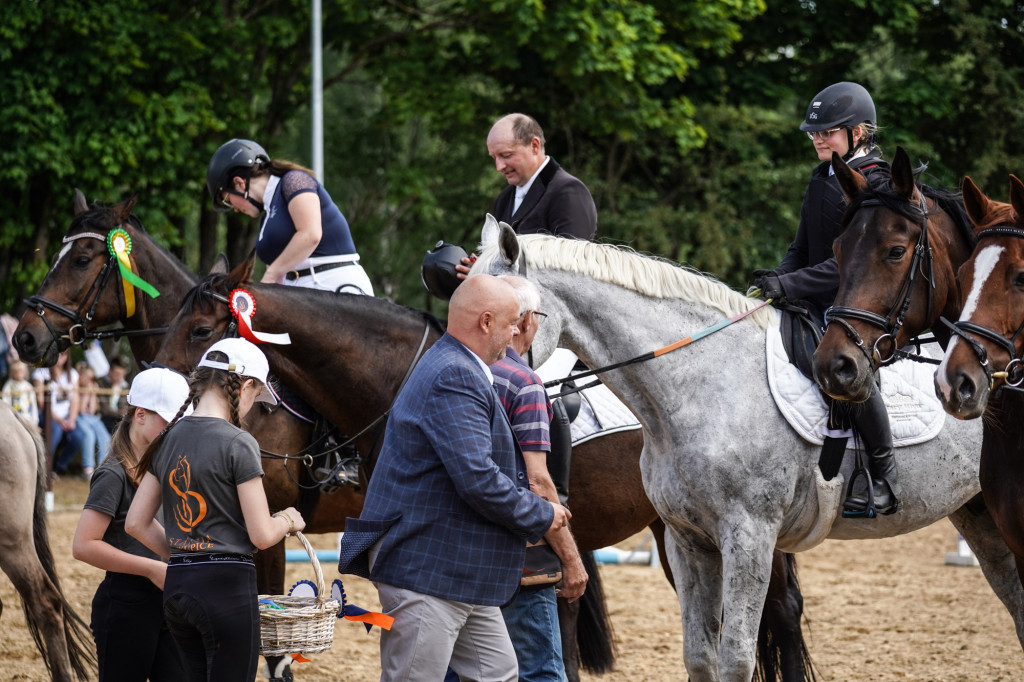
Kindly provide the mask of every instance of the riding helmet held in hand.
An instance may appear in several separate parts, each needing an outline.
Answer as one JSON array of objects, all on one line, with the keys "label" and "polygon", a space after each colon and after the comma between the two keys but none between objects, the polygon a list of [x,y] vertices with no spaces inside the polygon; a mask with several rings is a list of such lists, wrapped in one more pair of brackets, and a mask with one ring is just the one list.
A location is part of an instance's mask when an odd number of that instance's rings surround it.
[{"label": "riding helmet held in hand", "polygon": [[[223,212],[231,211],[230,207],[223,206],[220,202],[219,197],[220,193],[230,186],[231,177],[245,175],[248,188],[248,180],[254,166],[261,166],[269,162],[269,157],[263,147],[250,140],[235,138],[223,144],[212,157],[207,170],[207,185],[216,211]],[[236,169],[245,169],[240,172],[235,172]]]},{"label": "riding helmet held in hand", "polygon": [[804,120],[799,127],[802,132],[813,132],[838,127],[852,127],[863,122],[876,123],[876,109],[870,94],[863,86],[852,82],[840,82],[827,87],[816,95],[808,106]]},{"label": "riding helmet held in hand", "polygon": [[434,248],[425,255],[421,267],[421,278],[424,285],[431,294],[445,301],[450,300],[455,290],[463,280],[458,277],[458,273],[455,268],[462,263],[462,258],[468,258],[468,253],[460,246],[447,243],[442,240],[437,243]]}]

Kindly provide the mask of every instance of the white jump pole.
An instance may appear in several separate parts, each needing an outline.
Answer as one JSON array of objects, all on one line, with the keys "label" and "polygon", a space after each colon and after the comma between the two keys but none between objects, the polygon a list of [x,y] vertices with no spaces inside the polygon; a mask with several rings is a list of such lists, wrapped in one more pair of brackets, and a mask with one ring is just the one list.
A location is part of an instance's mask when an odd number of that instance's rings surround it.
[{"label": "white jump pole", "polygon": [[957,552],[947,552],[945,556],[945,563],[948,565],[965,566],[979,566],[979,562],[962,536],[958,535]]}]

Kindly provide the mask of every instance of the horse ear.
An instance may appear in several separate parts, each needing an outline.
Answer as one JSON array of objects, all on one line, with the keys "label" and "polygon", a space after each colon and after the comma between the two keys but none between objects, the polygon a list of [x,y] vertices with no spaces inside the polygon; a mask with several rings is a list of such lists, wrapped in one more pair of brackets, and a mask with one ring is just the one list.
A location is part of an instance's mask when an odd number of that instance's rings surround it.
[{"label": "horse ear", "polygon": [[972,223],[979,225],[984,222],[985,218],[989,212],[989,207],[990,201],[981,191],[969,176],[965,176],[961,186],[962,196],[965,210]]},{"label": "horse ear", "polygon": [[493,243],[497,243],[500,232],[500,227],[498,222],[494,216],[487,212],[481,235],[481,246]]},{"label": "horse ear", "polygon": [[891,168],[891,177],[894,191],[909,201],[912,201],[916,190],[913,171],[908,153],[903,148],[898,146]]},{"label": "horse ear", "polygon": [[509,225],[502,223],[499,239],[499,249],[505,261],[510,267],[514,266],[521,254],[518,239],[515,232]]},{"label": "horse ear", "polygon": [[219,253],[216,258],[208,274],[212,275],[217,274],[227,274],[230,270],[229,261],[224,253]]},{"label": "horse ear", "polygon": [[136,203],[138,198],[138,193],[133,194],[127,199],[114,206],[113,209],[117,222],[120,224],[127,222]]},{"label": "horse ear", "polygon": [[74,213],[77,216],[87,211],[88,209],[87,201],[85,195],[77,188],[75,188]]},{"label": "horse ear", "polygon": [[849,167],[836,152],[833,152],[832,167],[841,188],[848,202],[852,201],[856,196],[868,189],[868,183],[862,174],[849,168]]},{"label": "horse ear", "polygon": [[1010,174],[1010,201],[1016,215],[1015,220],[1017,226],[1021,226],[1024,219],[1024,183],[1014,175]]},{"label": "horse ear", "polygon": [[251,282],[255,261],[255,249],[252,249],[244,261],[230,271],[224,280],[224,287],[229,291]]}]

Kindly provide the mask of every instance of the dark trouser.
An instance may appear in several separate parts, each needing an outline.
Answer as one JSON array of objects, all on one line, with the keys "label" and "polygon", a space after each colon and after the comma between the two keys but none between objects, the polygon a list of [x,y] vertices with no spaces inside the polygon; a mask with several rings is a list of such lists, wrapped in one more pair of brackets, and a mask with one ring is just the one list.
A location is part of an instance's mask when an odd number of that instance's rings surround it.
[{"label": "dark trouser", "polygon": [[887,410],[877,385],[873,389],[867,401],[856,406],[853,411],[852,418],[862,441],[867,458],[869,471],[874,481],[886,480],[894,494],[897,480],[896,464],[893,452],[893,440]]},{"label": "dark trouser", "polygon": [[186,669],[183,679],[198,682],[252,682],[257,674],[259,646],[259,620],[255,568],[251,561],[218,561],[175,564],[173,559],[167,570],[164,594],[164,610],[168,625],[181,651]]},{"label": "dark trouser", "polygon": [[97,647],[100,682],[178,682],[184,678],[183,666],[178,648],[165,622],[163,607],[163,592],[147,579],[140,576],[109,572],[98,588],[92,603],[91,627]]}]

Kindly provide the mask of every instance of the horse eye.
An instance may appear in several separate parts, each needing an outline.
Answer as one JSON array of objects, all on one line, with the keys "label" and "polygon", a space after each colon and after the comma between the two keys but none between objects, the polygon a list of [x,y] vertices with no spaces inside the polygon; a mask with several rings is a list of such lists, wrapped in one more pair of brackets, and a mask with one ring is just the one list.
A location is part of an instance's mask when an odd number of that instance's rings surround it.
[{"label": "horse eye", "polygon": [[905,247],[900,246],[898,247],[893,247],[889,252],[887,258],[889,260],[893,260],[895,261],[902,260],[905,255],[907,250]]},{"label": "horse eye", "polygon": [[192,338],[196,340],[204,340],[208,339],[212,335],[213,331],[210,327],[196,327],[192,332]]},{"label": "horse eye", "polygon": [[74,262],[74,266],[80,268],[84,268],[90,265],[92,261],[90,257],[82,255],[75,258]]},{"label": "horse eye", "polygon": [[1024,271],[1017,273],[1014,279],[1014,286],[1020,289],[1024,289]]}]

